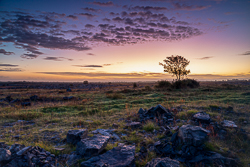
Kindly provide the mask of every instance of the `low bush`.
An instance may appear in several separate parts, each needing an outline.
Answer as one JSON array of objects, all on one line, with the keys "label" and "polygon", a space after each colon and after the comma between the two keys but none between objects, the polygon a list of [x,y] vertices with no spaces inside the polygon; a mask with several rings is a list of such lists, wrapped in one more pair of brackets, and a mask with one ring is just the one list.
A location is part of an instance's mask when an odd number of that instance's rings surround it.
[{"label": "low bush", "polygon": [[168,81],[163,80],[159,81],[158,81],[156,86],[154,87],[157,88],[169,88],[173,85]]},{"label": "low bush", "polygon": [[199,82],[193,79],[185,79],[183,80],[179,80],[172,83],[172,88],[174,89],[178,89],[193,88],[198,88],[200,86]]}]

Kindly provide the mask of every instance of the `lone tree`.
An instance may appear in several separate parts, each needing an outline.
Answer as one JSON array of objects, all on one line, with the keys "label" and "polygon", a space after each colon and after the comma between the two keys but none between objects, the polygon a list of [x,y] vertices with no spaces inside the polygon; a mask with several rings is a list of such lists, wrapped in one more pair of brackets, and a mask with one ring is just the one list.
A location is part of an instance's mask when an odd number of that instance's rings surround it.
[{"label": "lone tree", "polygon": [[164,72],[168,72],[169,74],[173,74],[174,77],[174,74],[177,78],[177,80],[180,80],[180,78],[185,76],[186,75],[190,73],[190,70],[186,70],[187,65],[189,65],[190,61],[189,61],[185,58],[181,56],[178,55],[174,56],[173,55],[170,57],[166,57],[166,59],[162,60],[166,63],[165,64],[161,63],[158,64],[161,65],[164,67]]}]

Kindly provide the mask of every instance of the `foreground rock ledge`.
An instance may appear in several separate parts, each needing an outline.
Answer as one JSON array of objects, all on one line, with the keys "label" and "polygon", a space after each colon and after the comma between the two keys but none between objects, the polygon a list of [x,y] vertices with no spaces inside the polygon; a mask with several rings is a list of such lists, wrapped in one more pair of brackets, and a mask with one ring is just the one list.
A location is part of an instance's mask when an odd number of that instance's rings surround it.
[{"label": "foreground rock ledge", "polygon": [[107,167],[135,167],[135,146],[128,146],[124,145],[124,146],[114,148],[101,155],[93,157],[87,161],[81,163],[81,167]]},{"label": "foreground rock ledge", "polygon": [[90,158],[91,157],[99,154],[106,146],[110,138],[110,136],[96,135],[90,138],[83,139],[79,142],[77,143],[76,152],[86,158]]},{"label": "foreground rock ledge", "polygon": [[156,158],[146,164],[145,167],[180,167],[180,165],[178,161],[170,159],[171,158],[165,157],[167,158]]}]

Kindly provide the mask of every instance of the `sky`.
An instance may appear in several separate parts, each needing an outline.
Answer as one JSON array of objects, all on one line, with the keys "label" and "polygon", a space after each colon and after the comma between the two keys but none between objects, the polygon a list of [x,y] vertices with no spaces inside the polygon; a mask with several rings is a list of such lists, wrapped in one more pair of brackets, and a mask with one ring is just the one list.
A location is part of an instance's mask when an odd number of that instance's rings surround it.
[{"label": "sky", "polygon": [[45,0],[41,1],[35,0],[0,0],[0,81],[82,81],[86,80],[95,82],[132,81],[143,81],[174,80],[173,76],[164,72],[163,66],[158,64],[168,57],[178,55],[185,57],[191,63],[186,67],[192,72],[187,76],[192,79],[205,80],[250,79],[250,0],[119,0],[108,1],[102,0]]}]

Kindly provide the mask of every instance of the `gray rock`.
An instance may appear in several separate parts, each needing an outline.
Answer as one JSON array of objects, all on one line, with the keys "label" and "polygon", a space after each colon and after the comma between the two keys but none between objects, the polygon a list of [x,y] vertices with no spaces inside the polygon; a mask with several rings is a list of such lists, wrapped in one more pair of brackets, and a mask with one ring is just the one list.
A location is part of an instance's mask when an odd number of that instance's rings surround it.
[{"label": "gray rock", "polygon": [[127,123],[126,126],[126,128],[136,129],[141,127],[143,125],[139,122],[130,122],[132,123]]},{"label": "gray rock", "polygon": [[90,133],[97,134],[99,133],[105,136],[109,136],[113,138],[117,141],[120,141],[120,137],[114,132],[114,129],[97,129],[93,131]]},{"label": "gray rock", "polygon": [[81,163],[81,167],[94,167],[92,166],[99,167],[135,167],[135,146],[130,146],[122,145],[124,146],[114,148],[101,155],[93,157],[87,161]]},{"label": "gray rock", "polygon": [[225,120],[221,122],[222,126],[229,128],[237,128],[237,126],[233,121]]},{"label": "gray rock", "polygon": [[204,154],[200,154],[194,157],[190,160],[188,162],[195,164],[199,163],[200,165],[205,166],[206,162],[208,164],[217,164],[219,166],[233,167],[238,166],[236,161],[234,159],[223,157],[221,154],[209,151],[210,152],[205,152]]},{"label": "gray rock", "polygon": [[73,144],[73,145],[77,144],[80,140],[86,138],[88,134],[88,130],[86,129],[81,129],[77,130],[69,130],[67,134],[67,143]]},{"label": "gray rock", "polygon": [[198,121],[196,122],[207,123],[209,124],[211,121],[211,119],[209,115],[210,114],[208,114],[204,112],[199,112],[193,115],[193,120]]},{"label": "gray rock", "polygon": [[11,152],[9,150],[2,148],[0,148],[0,167],[1,165],[1,164],[5,163],[11,160]]},{"label": "gray rock", "polygon": [[30,146],[26,147],[22,149],[16,153],[18,156],[24,155],[26,153],[33,148],[31,147],[33,146]]},{"label": "gray rock", "polygon": [[145,167],[180,167],[180,163],[176,160],[173,160],[167,157],[165,158],[156,158],[146,164]]},{"label": "gray rock", "polygon": [[77,143],[76,152],[81,155],[87,158],[97,155],[105,148],[110,138],[110,136],[96,135],[90,138],[83,139],[79,142]]},{"label": "gray rock", "polygon": [[184,143],[187,145],[192,145],[196,147],[201,145],[208,139],[208,135],[210,132],[210,131],[198,126],[186,125],[182,125],[184,126],[180,127],[178,134],[178,136],[182,141]]}]

